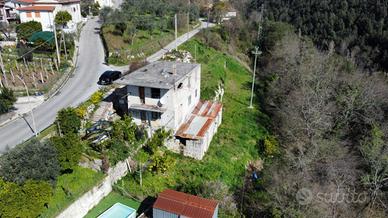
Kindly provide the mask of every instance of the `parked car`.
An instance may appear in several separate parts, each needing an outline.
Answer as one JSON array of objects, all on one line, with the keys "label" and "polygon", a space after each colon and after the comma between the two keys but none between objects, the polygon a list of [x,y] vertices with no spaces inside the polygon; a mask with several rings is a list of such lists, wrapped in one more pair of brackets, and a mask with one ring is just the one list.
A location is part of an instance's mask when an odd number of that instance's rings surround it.
[{"label": "parked car", "polygon": [[100,85],[107,85],[112,84],[112,82],[118,79],[122,76],[122,73],[120,71],[116,71],[108,70],[109,71],[105,71],[100,77],[98,83]]},{"label": "parked car", "polygon": [[93,124],[90,128],[86,129],[86,133],[87,135],[90,134],[97,132],[106,130],[106,131],[111,129],[111,122],[103,120],[100,120]]}]

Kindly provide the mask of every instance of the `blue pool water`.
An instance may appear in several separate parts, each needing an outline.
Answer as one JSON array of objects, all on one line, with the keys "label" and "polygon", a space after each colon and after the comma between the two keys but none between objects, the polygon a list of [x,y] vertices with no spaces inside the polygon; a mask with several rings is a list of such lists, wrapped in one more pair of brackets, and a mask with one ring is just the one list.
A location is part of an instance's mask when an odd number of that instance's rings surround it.
[{"label": "blue pool water", "polygon": [[107,210],[102,214],[99,216],[97,217],[100,218],[135,218],[136,216],[136,210],[123,204],[119,203],[115,203],[112,207]]}]

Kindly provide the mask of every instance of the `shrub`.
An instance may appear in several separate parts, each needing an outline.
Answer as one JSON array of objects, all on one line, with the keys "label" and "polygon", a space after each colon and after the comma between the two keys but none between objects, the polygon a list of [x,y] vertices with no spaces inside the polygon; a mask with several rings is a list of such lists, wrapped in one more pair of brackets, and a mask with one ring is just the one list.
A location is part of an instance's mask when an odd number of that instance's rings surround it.
[{"label": "shrub", "polygon": [[126,145],[124,141],[117,139],[113,138],[115,139],[110,140],[106,145],[106,147],[108,150],[109,162],[113,165],[114,165],[120,161],[126,160],[125,159],[129,156],[131,149],[127,146]]},{"label": "shrub", "polygon": [[264,139],[263,146],[264,146],[263,150],[265,155],[270,156],[276,155],[278,152],[278,146],[279,146],[277,141],[275,137],[273,136],[268,136]]},{"label": "shrub", "polygon": [[51,140],[52,145],[56,148],[58,156],[58,160],[61,166],[62,170],[66,170],[71,169],[75,166],[77,166],[83,151],[83,146],[82,142],[79,137],[79,136],[73,133],[70,133],[62,137],[54,136]]},{"label": "shrub", "polygon": [[76,110],[73,108],[67,108],[59,111],[57,117],[56,122],[58,123],[59,127],[58,131],[64,134],[74,133],[78,133],[79,130],[81,126],[81,122],[80,118],[77,114]]},{"label": "shrub", "polygon": [[35,32],[39,32],[42,31],[42,26],[40,22],[34,21],[30,21],[28,22],[22,23],[17,26],[16,28],[16,32],[19,39],[24,39],[26,40],[32,36]]},{"label": "shrub", "polygon": [[94,105],[95,103],[95,105],[101,102],[103,98],[103,93],[100,91],[95,92],[91,97],[90,100]]},{"label": "shrub", "polygon": [[5,155],[1,156],[0,161],[0,175],[4,180],[21,184],[30,179],[37,180],[41,180],[45,181],[54,182],[59,174],[60,166],[57,159],[57,153],[54,147],[49,144],[43,144],[36,140],[32,140],[31,142],[25,145],[20,147],[16,147]]},{"label": "shrub", "polygon": [[16,101],[16,97],[15,97],[13,92],[11,89],[4,87],[0,89],[0,114],[2,114],[8,112],[13,106],[13,105]]},{"label": "shrub", "polygon": [[42,181],[36,181],[28,180],[25,184],[21,185],[11,182],[6,182],[0,179],[0,217],[38,217],[45,208],[45,205],[47,205],[52,195],[52,188],[49,183]]}]

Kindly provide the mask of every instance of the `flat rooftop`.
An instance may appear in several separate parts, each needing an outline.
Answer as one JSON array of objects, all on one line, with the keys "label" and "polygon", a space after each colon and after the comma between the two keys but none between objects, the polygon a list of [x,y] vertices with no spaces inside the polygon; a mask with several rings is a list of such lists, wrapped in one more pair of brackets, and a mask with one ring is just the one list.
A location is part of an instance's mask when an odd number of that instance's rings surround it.
[{"label": "flat rooftop", "polygon": [[216,117],[217,117],[222,108],[222,104],[216,102],[206,101],[200,101],[195,108],[192,113],[190,117],[182,124],[178,130],[175,135],[182,138],[197,140],[203,138]]},{"label": "flat rooftop", "polygon": [[165,89],[170,89],[174,87],[180,80],[190,73],[196,68],[200,66],[199,64],[195,64],[176,62],[158,61],[147,65],[113,82],[120,85],[131,85],[135,86],[156,88]]}]

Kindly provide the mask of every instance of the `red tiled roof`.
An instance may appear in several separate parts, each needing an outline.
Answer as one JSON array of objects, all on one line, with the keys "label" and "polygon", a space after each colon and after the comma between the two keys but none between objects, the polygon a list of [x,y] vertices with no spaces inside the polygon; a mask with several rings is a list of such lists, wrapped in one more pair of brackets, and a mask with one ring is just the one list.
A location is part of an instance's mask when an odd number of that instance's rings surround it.
[{"label": "red tiled roof", "polygon": [[218,204],[216,200],[211,200],[188,194],[168,189],[160,193],[156,201],[152,207],[158,209],[168,212],[193,218],[212,218],[216,208]]},{"label": "red tiled roof", "polygon": [[53,6],[31,6],[27,7],[23,7],[17,8],[17,10],[22,11],[54,11],[55,7]]}]

